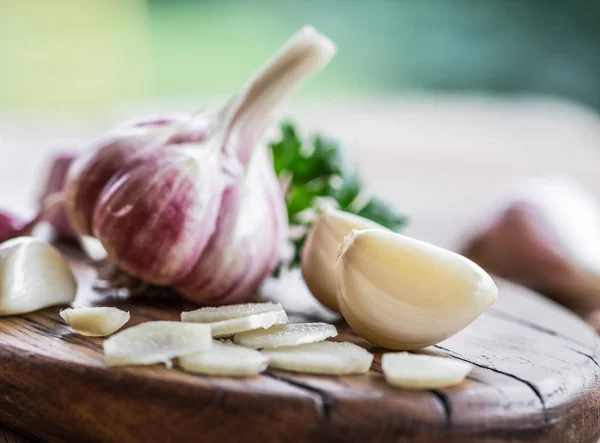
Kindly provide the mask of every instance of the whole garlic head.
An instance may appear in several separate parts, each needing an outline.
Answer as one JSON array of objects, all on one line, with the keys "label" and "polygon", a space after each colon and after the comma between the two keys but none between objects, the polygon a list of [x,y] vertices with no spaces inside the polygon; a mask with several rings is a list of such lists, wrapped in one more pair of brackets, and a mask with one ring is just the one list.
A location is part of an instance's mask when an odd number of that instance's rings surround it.
[{"label": "whole garlic head", "polygon": [[336,312],[340,312],[336,296],[335,263],[338,251],[345,238],[352,230],[381,229],[388,230],[384,227],[363,217],[339,210],[332,209],[320,215],[313,225],[307,236],[306,242],[303,248],[301,260],[302,275],[312,294],[326,307]]},{"label": "whole garlic head", "polygon": [[436,344],[457,333],[472,322],[497,300],[498,290],[491,277],[477,265],[463,256],[436,246],[388,231],[376,230],[352,231],[342,246],[336,263],[337,299],[342,315],[355,332],[377,345],[396,350],[413,350]]}]

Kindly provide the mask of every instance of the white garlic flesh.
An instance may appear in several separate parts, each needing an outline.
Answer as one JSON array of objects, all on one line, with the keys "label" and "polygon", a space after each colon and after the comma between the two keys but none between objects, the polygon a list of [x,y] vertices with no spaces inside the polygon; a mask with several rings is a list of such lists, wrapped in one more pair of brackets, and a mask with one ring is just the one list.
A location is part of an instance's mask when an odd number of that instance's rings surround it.
[{"label": "white garlic flesh", "polygon": [[257,330],[240,333],[235,335],[234,342],[243,346],[257,349],[268,348],[274,348],[292,346],[322,341],[337,335],[337,329],[333,325],[325,323],[300,323],[296,324],[291,324],[274,326],[266,330]]},{"label": "white garlic flesh", "polygon": [[96,337],[107,336],[117,331],[129,321],[130,317],[129,313],[113,307],[84,307],[80,308],[70,308],[60,311],[60,315],[65,322],[77,333],[86,336]]},{"label": "white garlic flesh", "polygon": [[192,323],[185,323],[170,321],[150,321],[131,327],[112,336],[104,341],[104,352],[105,360],[108,366],[135,365],[150,365],[158,363],[163,363],[170,367],[172,359],[185,355],[208,350],[212,347],[211,329],[208,325]]},{"label": "white garlic flesh", "polygon": [[435,389],[454,386],[462,382],[472,369],[473,367],[470,363],[450,358],[404,352],[397,353],[385,353],[382,357],[382,369],[386,380],[390,385],[401,388],[414,390]]},{"label": "white garlic flesh", "polygon": [[0,316],[16,315],[35,311],[52,306],[70,304],[75,298],[77,290],[77,283],[72,271],[66,261],[54,247],[43,241],[32,237],[19,237],[5,242],[0,245]]},{"label": "white garlic flesh", "polygon": [[498,290],[491,277],[477,265],[463,256],[436,246],[388,231],[376,230],[352,231],[340,250],[336,265],[337,295],[342,315],[353,330],[376,345],[394,350],[409,350],[418,349],[438,343],[457,333],[471,323],[497,300]]},{"label": "white garlic flesh", "polygon": [[262,350],[270,359],[269,367],[276,369],[281,369],[289,371],[325,375],[338,375],[361,374],[365,373],[370,369],[373,359],[373,355],[364,349],[351,343],[324,341],[310,344]]},{"label": "white garlic flesh", "polygon": [[185,371],[205,375],[239,377],[246,377],[256,375],[264,371],[267,367],[270,359],[264,354],[259,351],[230,343],[226,343],[215,340],[211,349],[204,351],[183,356],[179,358],[179,366]]},{"label": "white garlic flesh", "polygon": [[309,231],[302,252],[301,265],[303,277],[312,294],[326,307],[336,312],[340,312],[336,294],[337,290],[335,276],[335,263],[338,251],[345,238],[353,230],[378,229],[388,230],[384,227],[363,217],[339,210],[330,209],[319,216]]}]

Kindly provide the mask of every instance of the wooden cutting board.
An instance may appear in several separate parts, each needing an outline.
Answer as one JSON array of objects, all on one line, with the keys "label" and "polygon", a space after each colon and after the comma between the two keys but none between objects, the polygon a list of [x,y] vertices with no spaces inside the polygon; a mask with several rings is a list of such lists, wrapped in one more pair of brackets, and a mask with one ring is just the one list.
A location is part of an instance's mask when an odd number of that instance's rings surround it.
[{"label": "wooden cutting board", "polygon": [[[500,281],[500,302],[464,331],[427,351],[472,362],[476,367],[465,382],[455,388],[413,392],[388,387],[382,377],[380,363],[382,349],[374,348],[339,322],[340,340],[351,340],[377,355],[368,375],[336,377],[303,375],[271,370],[256,378],[240,379],[195,376],[162,366],[107,368],[102,359],[102,338],[88,338],[74,334],[63,324],[56,307],[23,316],[0,319],[0,425],[44,441],[110,442],[309,441],[482,442],[595,442],[600,435],[600,357],[598,337],[588,326],[566,310],[521,287]],[[95,273],[83,261],[72,260],[81,284],[79,304],[110,304],[132,312],[131,325],[150,320],[178,319],[181,311],[190,307],[180,302],[141,298],[135,303],[115,299],[103,300],[88,290]],[[292,320],[301,321],[302,315],[292,315]]]}]

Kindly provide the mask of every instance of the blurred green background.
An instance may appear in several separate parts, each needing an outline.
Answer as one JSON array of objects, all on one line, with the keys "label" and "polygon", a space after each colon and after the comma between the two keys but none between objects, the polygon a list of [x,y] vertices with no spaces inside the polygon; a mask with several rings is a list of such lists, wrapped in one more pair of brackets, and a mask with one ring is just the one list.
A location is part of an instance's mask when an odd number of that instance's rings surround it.
[{"label": "blurred green background", "polygon": [[224,96],[235,90],[290,34],[305,24],[313,24],[339,44],[339,55],[326,71],[312,81],[304,93],[337,96],[394,95],[417,91],[468,91],[510,94],[543,94],[569,98],[600,109],[600,1],[588,0],[305,0],[288,1],[204,0],[0,0],[0,111],[19,109],[47,109],[94,110],[137,101]]}]

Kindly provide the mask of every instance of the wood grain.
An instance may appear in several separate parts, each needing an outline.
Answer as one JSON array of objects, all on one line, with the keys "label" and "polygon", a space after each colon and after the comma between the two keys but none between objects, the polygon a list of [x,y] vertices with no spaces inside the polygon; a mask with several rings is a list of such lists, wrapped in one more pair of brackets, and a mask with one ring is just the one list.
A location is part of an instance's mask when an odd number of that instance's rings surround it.
[{"label": "wood grain", "polygon": [[[586,324],[555,304],[517,286],[500,282],[502,302],[458,335],[425,351],[470,361],[477,366],[466,382],[455,388],[412,393],[387,386],[381,374],[380,359],[383,350],[373,347],[339,321],[340,339],[352,341],[376,353],[373,369],[365,376],[327,377],[271,371],[252,379],[233,379],[195,376],[161,366],[106,369],[102,356],[102,339],[77,336],[61,321],[56,307],[23,316],[0,319],[0,424],[45,441],[117,442],[152,441],[289,441],[352,440],[418,442],[594,442],[600,435],[600,376],[598,338]],[[126,300],[105,299],[90,291],[89,286],[93,273],[88,266],[77,260],[73,262],[81,283],[78,305],[108,304],[132,311],[131,325],[153,319],[177,319],[182,309],[190,308],[177,301],[142,298],[133,303]]]}]

